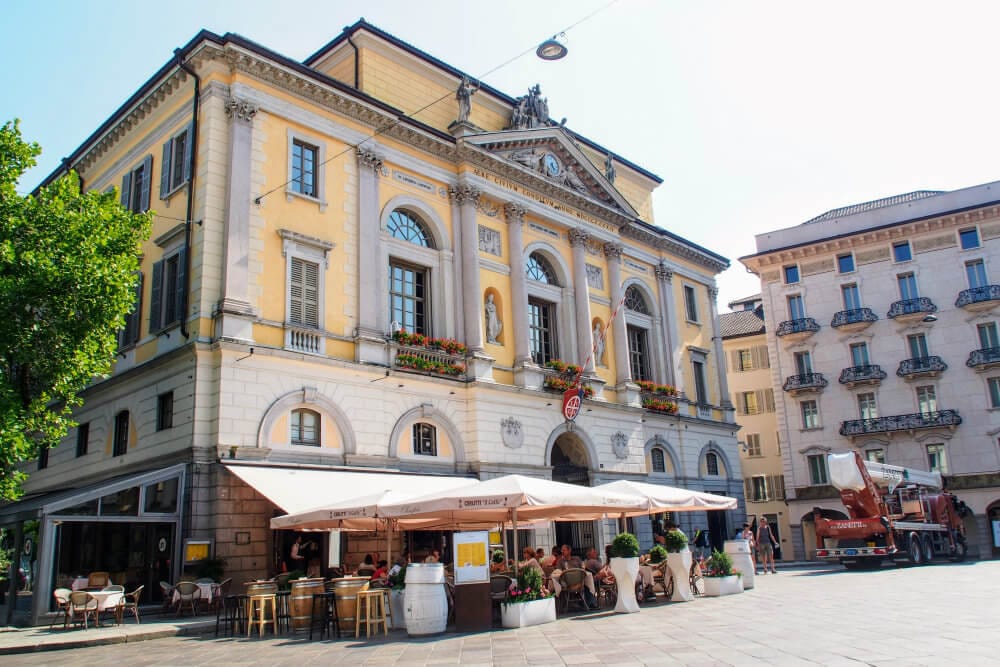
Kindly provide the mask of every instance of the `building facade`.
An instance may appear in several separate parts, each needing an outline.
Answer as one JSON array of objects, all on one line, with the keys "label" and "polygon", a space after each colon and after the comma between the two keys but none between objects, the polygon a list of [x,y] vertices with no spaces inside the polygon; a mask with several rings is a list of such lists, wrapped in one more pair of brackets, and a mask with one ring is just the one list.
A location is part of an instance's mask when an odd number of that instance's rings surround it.
[{"label": "building facade", "polygon": [[814,506],[833,516],[846,518],[839,497],[828,481],[826,453],[857,450],[870,460],[943,473],[945,484],[975,511],[965,523],[972,556],[997,557],[999,544],[993,527],[1000,516],[1000,349],[996,335],[1000,287],[994,284],[1000,260],[1000,210],[997,206],[998,182],[948,192],[920,191],[830,211],[798,226],[756,236],[757,252],[741,261],[760,277],[792,533],[798,557],[810,557],[816,545],[811,515]]},{"label": "building facade", "polygon": [[774,391],[771,385],[771,371],[761,296],[758,294],[728,303],[731,312],[719,314],[720,328],[727,365],[731,398],[741,430],[739,434],[741,466],[744,477],[744,494],[746,501],[747,520],[755,531],[760,518],[766,518],[780,544],[775,553],[775,559],[791,560],[793,555],[790,520],[785,502],[784,468],[776,414]]},{"label": "building facade", "polygon": [[[38,520],[37,591],[100,563],[127,582],[171,580],[198,549],[224,559],[236,581],[272,574],[286,566],[287,537],[268,530],[271,516],[340,499],[361,471],[386,473],[377,483],[390,490],[397,474],[491,476],[517,472],[589,485],[629,477],[743,497],[737,441],[717,326],[715,278],[728,260],[654,224],[650,193],[662,179],[551,120],[538,85],[516,98],[467,78],[462,72],[361,20],[301,64],[235,35],[198,34],[66,160],[90,189],[120,188],[124,206],[156,212],[153,236],[143,249],[142,280],[113,375],[89,387],[75,416],[81,425],[28,480],[26,500],[2,509],[1,522]],[[564,541],[601,548],[615,531],[614,521],[539,526],[529,539],[541,547]],[[711,527],[719,544],[744,519],[740,510],[712,517],[701,513],[678,518],[685,528]],[[576,377],[567,364],[580,365],[587,396],[574,423],[560,413],[562,392]],[[338,555],[352,562],[375,546],[374,535],[348,536]],[[316,469],[329,473],[322,492],[312,493],[303,480]],[[65,552],[67,535],[93,544],[90,556]],[[643,519],[634,526],[647,545],[658,522]],[[680,394],[654,395],[646,382],[675,386]],[[415,557],[430,544],[410,537]],[[35,617],[49,600],[35,596]]]}]

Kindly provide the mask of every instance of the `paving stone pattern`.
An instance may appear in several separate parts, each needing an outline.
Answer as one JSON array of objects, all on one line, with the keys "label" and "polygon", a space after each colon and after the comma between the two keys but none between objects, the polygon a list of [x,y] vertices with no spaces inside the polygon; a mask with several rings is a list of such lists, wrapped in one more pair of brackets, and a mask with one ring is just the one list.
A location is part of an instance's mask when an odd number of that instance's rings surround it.
[{"label": "paving stone pattern", "polygon": [[310,642],[295,636],[247,640],[206,637],[174,637],[113,646],[102,646],[5,657],[4,665],[56,665],[63,667],[121,664],[136,667],[147,665],[225,665],[231,667],[329,665],[585,665],[829,665],[833,666],[1000,665],[1000,594],[1000,561],[854,572],[838,570],[801,570],[757,577],[757,588],[744,594],[720,598],[699,598],[691,603],[646,605],[639,614],[594,613],[563,618],[554,623],[525,629],[411,640],[402,633],[392,633],[387,640],[369,641],[351,639]]}]

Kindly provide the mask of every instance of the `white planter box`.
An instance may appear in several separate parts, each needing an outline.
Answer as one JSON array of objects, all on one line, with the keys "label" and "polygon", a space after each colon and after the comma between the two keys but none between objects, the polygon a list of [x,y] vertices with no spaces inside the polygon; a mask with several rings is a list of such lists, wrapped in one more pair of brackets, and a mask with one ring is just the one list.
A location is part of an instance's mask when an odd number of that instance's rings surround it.
[{"label": "white planter box", "polygon": [[610,566],[616,582],[618,592],[616,605],[614,611],[618,613],[632,613],[639,612],[640,608],[635,596],[635,584],[639,569],[639,557],[629,558],[611,558]]},{"label": "white planter box", "polygon": [[501,619],[503,628],[514,628],[531,626],[556,621],[555,597],[527,602],[501,603]]},{"label": "white planter box", "polygon": [[695,600],[690,585],[690,571],[693,556],[686,546],[681,552],[671,552],[667,554],[667,564],[674,581],[673,593],[670,602],[687,602]]},{"label": "white planter box", "polygon": [[718,596],[734,594],[743,592],[743,587],[740,577],[735,575],[724,577],[703,577],[702,583],[704,589],[703,596]]}]

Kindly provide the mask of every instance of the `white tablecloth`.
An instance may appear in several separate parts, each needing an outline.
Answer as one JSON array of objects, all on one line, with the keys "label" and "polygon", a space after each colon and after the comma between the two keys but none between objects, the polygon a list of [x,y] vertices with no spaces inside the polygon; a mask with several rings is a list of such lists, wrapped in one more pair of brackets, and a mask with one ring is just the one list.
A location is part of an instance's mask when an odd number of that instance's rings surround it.
[{"label": "white tablecloth", "polygon": [[[88,587],[88,583],[89,581],[88,577],[77,577],[72,581],[71,585],[71,589],[74,591],[84,589]],[[109,578],[108,585],[112,585],[113,583]]]},{"label": "white tablecloth", "polygon": [[[211,603],[213,596],[213,592],[217,584],[211,583],[196,583],[200,591],[201,595],[200,599],[208,603]],[[172,601],[175,603],[179,601],[180,597],[179,592],[175,589],[173,594]]]},{"label": "white tablecloth", "polygon": [[98,607],[99,611],[105,611],[114,609],[122,602],[124,593],[117,591],[91,591],[89,592],[98,602]]}]

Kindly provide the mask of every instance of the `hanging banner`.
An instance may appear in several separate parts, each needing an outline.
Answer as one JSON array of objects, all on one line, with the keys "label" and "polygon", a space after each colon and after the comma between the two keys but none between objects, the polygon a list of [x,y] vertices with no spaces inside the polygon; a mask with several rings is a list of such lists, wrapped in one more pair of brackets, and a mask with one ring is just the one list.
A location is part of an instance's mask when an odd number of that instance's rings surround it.
[{"label": "hanging banner", "polygon": [[579,412],[582,404],[583,391],[582,388],[570,388],[564,393],[562,407],[562,413],[566,421],[574,421]]}]

